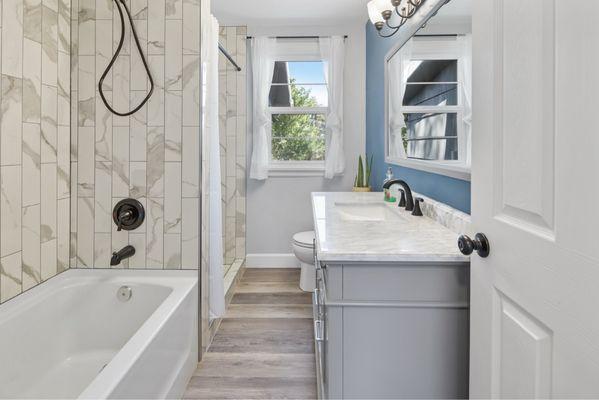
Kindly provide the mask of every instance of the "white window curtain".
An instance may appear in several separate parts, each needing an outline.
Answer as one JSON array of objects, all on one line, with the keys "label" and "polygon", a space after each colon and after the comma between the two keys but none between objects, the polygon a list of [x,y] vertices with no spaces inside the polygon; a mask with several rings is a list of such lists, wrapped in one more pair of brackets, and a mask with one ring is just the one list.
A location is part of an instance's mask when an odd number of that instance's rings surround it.
[{"label": "white window curtain", "polygon": [[328,89],[328,112],[326,118],[326,130],[328,142],[325,161],[325,178],[332,179],[337,175],[343,173],[345,168],[345,159],[343,145],[343,106],[345,47],[345,42],[343,36],[334,36],[329,38],[319,38],[319,44],[321,56],[325,64],[325,77]]},{"label": "white window curtain", "polygon": [[219,57],[218,41],[219,37],[219,23],[211,14],[204,9],[203,34],[202,57],[204,61],[203,71],[205,84],[204,107],[204,135],[206,135],[209,176],[207,184],[208,194],[209,222],[209,249],[208,254],[209,272],[209,303],[210,319],[222,317],[225,311],[224,275],[223,262],[221,181],[220,160],[219,121],[218,101],[219,97],[219,73],[218,69]]},{"label": "white window curtain", "polygon": [[267,37],[254,37],[251,47],[251,55],[253,74],[253,145],[250,169],[250,178],[258,180],[264,180],[268,178],[268,171],[270,159],[270,146],[269,135],[271,130],[272,122],[268,111],[269,103],[269,96],[274,69],[274,55],[276,48],[276,39]]},{"label": "white window curtain", "polygon": [[459,79],[462,84],[463,110],[464,108],[463,120],[465,128],[464,141],[465,139],[464,147],[466,151],[466,165],[471,165],[471,159],[472,115],[472,38],[471,33],[457,38],[460,44],[461,58],[459,73]]},{"label": "white window curtain", "polygon": [[412,54],[413,43],[410,39],[398,52],[395,56],[390,59],[388,68],[389,96],[389,156],[393,158],[400,158],[405,159],[407,157],[402,138],[402,130],[406,127],[402,106],[406,88],[406,83],[413,70],[410,66]]}]

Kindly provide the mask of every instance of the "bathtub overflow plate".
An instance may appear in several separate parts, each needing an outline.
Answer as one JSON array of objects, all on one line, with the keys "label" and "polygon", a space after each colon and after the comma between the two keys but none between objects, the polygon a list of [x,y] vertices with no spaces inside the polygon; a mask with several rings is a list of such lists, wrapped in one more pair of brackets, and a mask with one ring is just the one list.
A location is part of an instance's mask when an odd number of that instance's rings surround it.
[{"label": "bathtub overflow plate", "polygon": [[118,289],[117,293],[117,297],[120,301],[125,302],[130,300],[132,296],[132,289],[127,286],[123,286]]}]

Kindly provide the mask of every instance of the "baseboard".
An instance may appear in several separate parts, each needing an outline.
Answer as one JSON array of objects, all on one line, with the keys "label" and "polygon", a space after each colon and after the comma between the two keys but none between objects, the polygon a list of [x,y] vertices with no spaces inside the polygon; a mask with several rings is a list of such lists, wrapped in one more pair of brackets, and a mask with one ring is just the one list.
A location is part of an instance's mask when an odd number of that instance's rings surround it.
[{"label": "baseboard", "polygon": [[288,254],[282,253],[260,253],[258,254],[246,254],[246,268],[300,268],[299,262],[293,253]]}]

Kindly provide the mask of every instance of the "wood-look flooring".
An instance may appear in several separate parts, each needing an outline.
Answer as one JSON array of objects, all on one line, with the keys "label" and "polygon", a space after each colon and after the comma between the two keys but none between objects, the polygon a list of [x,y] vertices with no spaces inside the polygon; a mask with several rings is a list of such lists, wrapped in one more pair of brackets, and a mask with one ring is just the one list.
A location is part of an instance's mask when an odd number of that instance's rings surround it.
[{"label": "wood-look flooring", "polygon": [[316,380],[313,337],[313,325],[311,317],[311,296],[299,289],[299,269],[246,269],[212,343],[189,384],[185,398],[190,399],[316,399]]}]

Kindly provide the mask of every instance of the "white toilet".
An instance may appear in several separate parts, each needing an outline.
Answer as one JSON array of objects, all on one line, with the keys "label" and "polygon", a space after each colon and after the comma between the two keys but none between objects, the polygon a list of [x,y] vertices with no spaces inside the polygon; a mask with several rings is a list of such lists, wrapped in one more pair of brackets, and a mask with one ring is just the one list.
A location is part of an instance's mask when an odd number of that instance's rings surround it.
[{"label": "white toilet", "polygon": [[300,287],[303,291],[310,292],[314,291],[316,284],[316,270],[314,264],[314,247],[315,231],[307,231],[305,232],[300,232],[294,235],[292,245],[295,256],[300,261],[301,267]]}]

